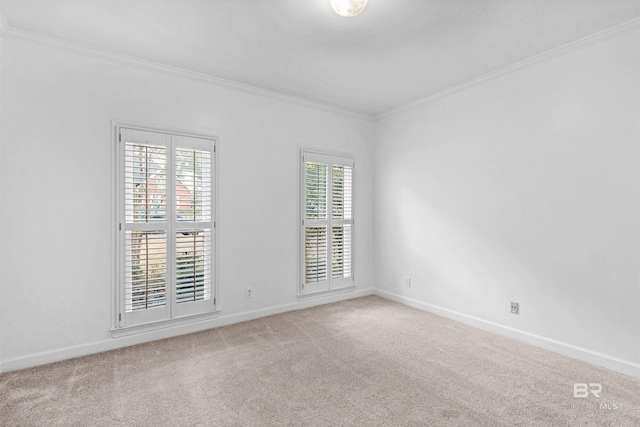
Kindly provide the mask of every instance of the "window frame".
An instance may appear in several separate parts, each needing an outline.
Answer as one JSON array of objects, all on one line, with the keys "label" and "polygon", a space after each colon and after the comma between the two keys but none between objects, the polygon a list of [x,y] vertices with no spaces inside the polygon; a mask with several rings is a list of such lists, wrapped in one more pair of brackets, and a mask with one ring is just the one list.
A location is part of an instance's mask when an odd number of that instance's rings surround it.
[{"label": "window frame", "polygon": [[[298,298],[305,298],[355,290],[356,285],[355,278],[355,259],[356,237],[355,217],[356,213],[355,206],[356,195],[355,186],[355,157],[349,153],[302,148],[300,152],[299,167],[299,183],[300,187],[299,210],[299,277],[297,289]],[[306,218],[306,160],[317,161],[327,161],[327,220],[311,220]],[[326,224],[327,230],[327,278],[325,287],[306,282],[306,227],[322,224]],[[351,218],[347,220],[333,218],[332,211],[333,204],[332,189],[333,176],[332,171],[333,166],[351,166]],[[350,224],[351,228],[350,254],[351,274],[348,278],[333,278],[331,265],[332,255],[332,227]]]},{"label": "window frame", "polygon": [[[195,322],[219,315],[217,252],[216,224],[217,196],[217,149],[219,142],[216,136],[129,123],[112,121],[113,148],[112,153],[113,165],[112,170],[115,175],[112,180],[114,207],[113,211],[114,223],[113,242],[114,270],[112,293],[112,336],[116,337]],[[166,231],[166,253],[167,265],[166,302],[163,314],[143,316],[136,321],[135,316],[127,312],[125,298],[126,293],[124,276],[126,267],[125,248],[127,227],[131,228],[132,222],[125,224],[125,180],[125,138],[123,134],[128,131],[150,133],[165,137],[166,148],[166,216],[164,224]],[[187,228],[210,228],[211,274],[211,297],[185,305],[177,303],[176,278],[176,233]],[[211,155],[210,210],[211,220],[193,222],[179,221],[176,211],[176,187],[177,175],[175,170],[176,154],[180,148],[185,148],[190,144],[194,144],[187,149],[209,151]]]}]

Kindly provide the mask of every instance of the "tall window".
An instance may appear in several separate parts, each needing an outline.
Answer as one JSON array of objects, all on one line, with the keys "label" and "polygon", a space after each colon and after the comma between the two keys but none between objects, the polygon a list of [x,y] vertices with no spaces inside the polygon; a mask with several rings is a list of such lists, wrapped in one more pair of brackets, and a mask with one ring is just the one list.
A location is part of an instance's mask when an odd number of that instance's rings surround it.
[{"label": "tall window", "polygon": [[118,327],[132,326],[203,313],[214,309],[214,177],[215,139],[117,126],[118,188],[118,237],[119,283],[117,295]]},{"label": "tall window", "polygon": [[354,285],[353,268],[353,231],[354,227],[353,210],[353,180],[354,162],[352,158],[311,152],[302,152],[302,228],[301,232],[302,266],[300,293],[307,294],[348,287]]}]

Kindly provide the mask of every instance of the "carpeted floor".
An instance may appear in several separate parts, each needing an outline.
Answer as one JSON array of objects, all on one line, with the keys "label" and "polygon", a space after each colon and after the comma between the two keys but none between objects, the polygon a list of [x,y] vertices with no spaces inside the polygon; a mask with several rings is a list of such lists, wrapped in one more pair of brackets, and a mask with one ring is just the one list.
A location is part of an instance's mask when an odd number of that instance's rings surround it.
[{"label": "carpeted floor", "polygon": [[[640,426],[640,384],[639,380],[376,297],[371,296],[265,318],[188,335],[0,375],[0,424],[4,426],[389,426]],[[601,397],[573,398],[574,383],[602,383]]]}]

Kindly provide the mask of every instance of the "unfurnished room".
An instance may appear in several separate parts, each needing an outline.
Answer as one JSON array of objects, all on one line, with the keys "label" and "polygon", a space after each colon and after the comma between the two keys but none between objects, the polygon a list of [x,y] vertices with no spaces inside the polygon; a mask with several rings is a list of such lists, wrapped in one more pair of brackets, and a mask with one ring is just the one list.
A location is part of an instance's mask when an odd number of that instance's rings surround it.
[{"label": "unfurnished room", "polygon": [[0,0],[0,426],[640,426],[640,0]]}]

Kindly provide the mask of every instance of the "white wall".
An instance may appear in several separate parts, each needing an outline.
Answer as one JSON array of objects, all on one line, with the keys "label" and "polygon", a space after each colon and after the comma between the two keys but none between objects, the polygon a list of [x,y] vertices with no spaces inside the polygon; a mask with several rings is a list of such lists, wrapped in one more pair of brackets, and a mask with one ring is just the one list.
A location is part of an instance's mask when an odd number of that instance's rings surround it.
[{"label": "white wall", "polygon": [[[634,369],[640,367],[640,287],[639,278],[640,194],[640,36],[638,28],[589,42],[420,104],[376,121],[374,218],[376,282],[381,294],[479,325],[505,331],[538,343],[553,343],[560,351],[597,355]],[[520,302],[520,315],[509,313],[510,300]],[[412,277],[412,287],[403,286],[403,277]]]},{"label": "white wall", "polygon": [[[152,333],[141,337],[113,339],[109,335],[112,279],[111,119],[217,134],[219,138],[219,275],[222,318],[235,320],[299,306],[295,295],[298,272],[298,149],[311,147],[354,152],[357,164],[357,233],[356,274],[359,292],[365,292],[375,283],[381,294],[447,314],[527,335],[621,361],[624,366],[640,363],[639,258],[640,207],[639,140],[640,87],[639,32],[635,30],[575,49],[378,120],[374,128],[369,120],[301,105],[130,64],[19,39],[1,39],[0,222],[0,368],[13,369],[164,336]],[[521,315],[508,313],[509,301],[520,301]],[[244,300],[244,287],[253,286],[255,298]],[[412,277],[411,288],[403,287],[403,277]]]},{"label": "white wall", "polygon": [[[2,356],[6,370],[135,342],[135,339],[112,339],[110,335],[112,272],[112,182],[110,121],[114,119],[218,135],[219,196],[218,200],[219,300],[223,316],[250,312],[265,313],[276,307],[298,308],[296,292],[298,280],[299,148],[306,147],[354,153],[357,165],[355,210],[357,228],[356,277],[359,291],[372,288],[372,172],[369,142],[373,123],[363,118],[290,102],[109,59],[26,40],[8,38],[3,40],[2,87],[2,158],[1,171],[3,207],[1,213],[3,298],[0,308],[0,323],[3,327]],[[253,286],[254,298],[244,299],[244,287]],[[161,336],[149,334],[145,339]]]}]

